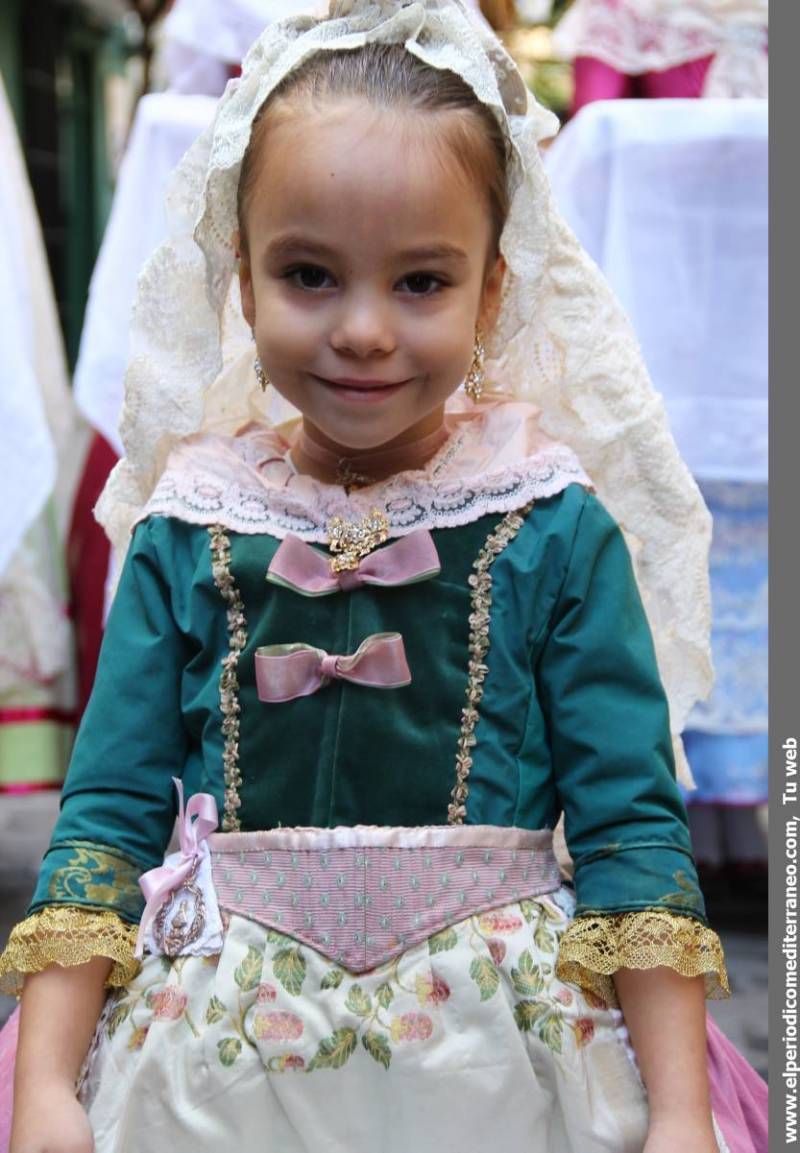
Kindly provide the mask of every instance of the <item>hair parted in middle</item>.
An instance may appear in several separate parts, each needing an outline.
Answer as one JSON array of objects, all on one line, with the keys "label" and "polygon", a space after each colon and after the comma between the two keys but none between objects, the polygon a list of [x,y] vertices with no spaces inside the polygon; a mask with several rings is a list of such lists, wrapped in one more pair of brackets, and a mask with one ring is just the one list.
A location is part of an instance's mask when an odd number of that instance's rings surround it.
[{"label": "hair parted in middle", "polygon": [[243,157],[237,193],[237,212],[242,248],[247,246],[246,219],[248,205],[257,174],[257,160],[270,124],[283,114],[292,114],[304,101],[317,108],[334,99],[362,98],[377,109],[449,114],[444,130],[431,136],[438,148],[446,149],[484,194],[492,221],[493,255],[497,255],[510,204],[508,185],[509,147],[503,131],[491,110],[480,101],[464,79],[452,72],[429,66],[399,44],[368,44],[359,49],[318,52],[284,79],[266,100],[254,121],[249,143]]}]

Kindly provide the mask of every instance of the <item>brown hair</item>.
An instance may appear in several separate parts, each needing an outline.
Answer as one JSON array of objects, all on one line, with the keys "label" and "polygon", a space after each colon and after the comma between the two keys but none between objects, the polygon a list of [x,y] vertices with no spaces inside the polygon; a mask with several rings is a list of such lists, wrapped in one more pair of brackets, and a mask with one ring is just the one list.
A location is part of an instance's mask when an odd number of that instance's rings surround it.
[{"label": "brown hair", "polygon": [[362,97],[378,108],[396,108],[454,114],[448,140],[451,151],[466,173],[483,186],[492,218],[495,252],[510,208],[507,183],[508,145],[499,123],[489,108],[480,102],[468,84],[457,74],[427,65],[398,44],[369,44],[360,49],[324,51],[316,54],[283,80],[270,95],[255,118],[249,143],[242,161],[237,197],[237,212],[242,245],[246,245],[245,216],[256,175],[255,160],[261,147],[270,119],[282,104],[301,98],[314,102],[333,98]]}]

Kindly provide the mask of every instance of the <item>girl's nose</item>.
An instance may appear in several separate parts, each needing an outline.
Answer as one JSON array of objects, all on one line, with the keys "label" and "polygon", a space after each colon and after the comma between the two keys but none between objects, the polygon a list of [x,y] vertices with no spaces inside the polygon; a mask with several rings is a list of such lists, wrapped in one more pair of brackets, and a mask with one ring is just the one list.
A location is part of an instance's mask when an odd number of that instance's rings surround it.
[{"label": "girl's nose", "polygon": [[343,311],[333,329],[330,338],[331,346],[340,354],[363,358],[391,353],[396,348],[396,339],[393,328],[386,310],[382,308],[378,302],[362,300],[351,304]]}]

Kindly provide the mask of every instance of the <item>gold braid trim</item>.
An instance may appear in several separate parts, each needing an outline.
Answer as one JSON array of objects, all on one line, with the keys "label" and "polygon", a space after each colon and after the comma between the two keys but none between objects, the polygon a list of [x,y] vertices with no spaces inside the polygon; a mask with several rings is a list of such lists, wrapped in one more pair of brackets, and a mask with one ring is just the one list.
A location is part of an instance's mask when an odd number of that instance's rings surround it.
[{"label": "gold braid trim", "polygon": [[134,955],[138,927],[127,924],[115,913],[109,910],[99,911],[63,905],[53,905],[36,912],[14,927],[5,950],[0,956],[0,992],[10,995],[20,996],[25,975],[38,972],[54,964],[69,968],[85,963],[96,957],[106,957],[114,962],[106,982],[107,987],[120,987],[128,984],[138,971],[140,966]]},{"label": "gold braid trim", "polygon": [[468,647],[469,656],[466,701],[461,714],[462,719],[456,754],[456,780],[448,807],[448,824],[462,825],[466,817],[466,805],[469,793],[468,779],[473,761],[472,750],[476,744],[475,729],[479,719],[479,706],[484,694],[484,680],[489,670],[486,661],[490,646],[489,634],[493,581],[491,567],[495,560],[516,537],[533,505],[533,500],[522,508],[506,514],[495,530],[488,536],[474,564],[468,582],[471,589],[471,611],[468,622],[470,627]]},{"label": "gold braid trim", "polygon": [[556,974],[560,980],[574,984],[599,996],[609,1005],[617,1005],[617,1000],[611,975],[620,968],[644,970],[663,965],[687,977],[705,976],[706,997],[717,999],[727,997],[730,992],[722,947],[717,934],[697,920],[665,910],[648,909],[624,913],[578,916],[565,932],[560,943]]},{"label": "gold braid trim", "polygon": [[222,659],[220,679],[220,701],[222,716],[222,732],[224,737],[223,760],[225,788],[222,829],[226,832],[237,831],[241,828],[238,812],[241,806],[240,791],[242,780],[239,758],[240,711],[238,668],[239,658],[247,643],[247,626],[244,603],[231,571],[230,540],[222,525],[213,525],[209,529],[212,571],[214,582],[226,605],[229,646],[228,654]]}]

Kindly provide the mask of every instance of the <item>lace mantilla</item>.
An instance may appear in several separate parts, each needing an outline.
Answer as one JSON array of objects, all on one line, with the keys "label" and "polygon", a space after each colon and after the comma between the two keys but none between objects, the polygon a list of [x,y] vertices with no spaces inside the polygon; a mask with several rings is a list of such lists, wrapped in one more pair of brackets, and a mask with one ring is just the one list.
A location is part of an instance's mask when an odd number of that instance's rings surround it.
[{"label": "lace mantilla", "polygon": [[617,1001],[612,975],[620,968],[643,969],[665,966],[686,977],[705,976],[706,996],[713,999],[727,998],[730,992],[722,947],[718,935],[698,920],[663,910],[649,909],[616,914],[580,916],[574,920],[562,938],[556,970],[559,979],[575,984],[600,996],[607,1004],[616,1005]]},{"label": "lace mantilla", "polygon": [[70,967],[86,963],[94,957],[105,957],[113,961],[106,987],[123,987],[138,973],[139,963],[134,957],[137,928],[127,924],[116,914],[109,910],[99,911],[55,904],[36,912],[14,927],[5,950],[0,957],[0,993],[20,996],[25,975],[38,972],[54,964]]},{"label": "lace mantilla", "polygon": [[281,539],[290,533],[309,541],[327,542],[332,521],[360,522],[377,507],[387,518],[391,537],[398,537],[422,529],[463,526],[489,513],[504,513],[559,492],[571,483],[591,484],[572,450],[549,440],[538,431],[538,412],[533,406],[511,402],[493,403],[474,411],[461,410],[459,400],[449,417],[454,431],[424,469],[398,474],[384,481],[347,493],[339,486],[325,484],[293,471],[289,457],[290,435],[265,425],[252,426],[235,437],[196,437],[177,447],[143,515],[160,514],[203,525],[219,524],[228,530],[251,534],[265,532]]},{"label": "lace mantilla", "polygon": [[[574,450],[601,499],[626,534],[653,634],[674,735],[681,732],[691,706],[710,691],[708,557],[710,518],[670,434],[663,403],[651,387],[633,331],[609,287],[558,214],[543,167],[539,143],[557,132],[558,120],[529,95],[520,74],[495,37],[471,18],[458,0],[336,0],[327,19],[303,16],[269,26],[245,57],[241,77],[229,83],[212,124],[189,151],[174,175],[168,199],[170,239],[154,253],[141,274],[132,327],[121,436],[127,455],[113,473],[97,511],[122,560],[134,524],[153,495],[172,450],[181,439],[204,432],[232,434],[249,420],[279,419],[280,402],[260,396],[254,375],[251,337],[241,312],[234,245],[238,177],[255,116],[276,86],[313,54],[374,43],[399,43],[425,63],[460,75],[497,119],[509,142],[511,207],[500,245],[508,270],[496,327],[487,341],[487,380],[512,397],[539,405],[543,432]],[[394,536],[423,525],[426,515],[441,527],[465,522],[481,513],[464,491],[420,514],[408,473],[394,496],[387,490]],[[222,523],[219,491],[174,491],[162,486],[157,495],[162,508],[184,508],[203,523]],[[321,525],[298,522],[291,502],[281,511],[277,496],[269,501],[270,531],[323,540]],[[253,485],[222,494],[223,505],[244,511],[248,532],[268,523],[263,498],[250,505]],[[504,478],[517,492],[491,494],[491,508],[502,513],[545,495],[532,482],[511,476]],[[377,502],[369,489],[370,505],[346,519],[359,519]],[[206,513],[204,499],[218,506]]]}]

